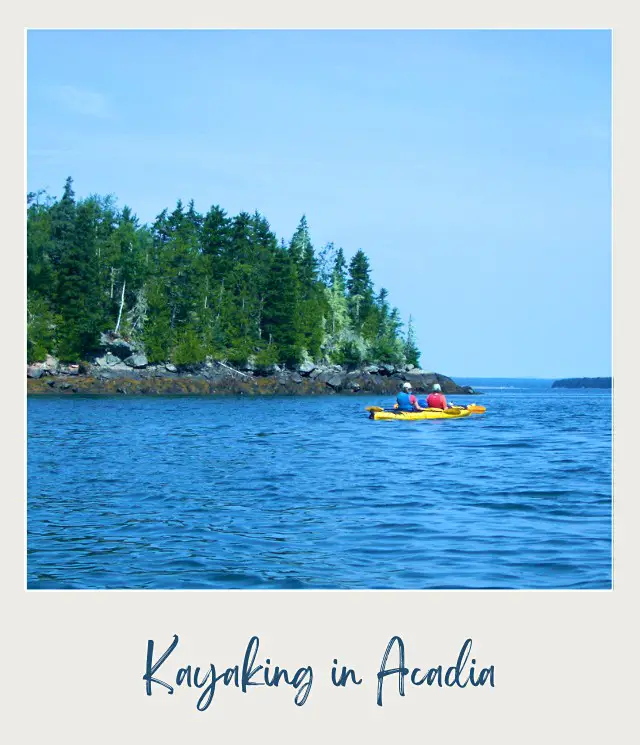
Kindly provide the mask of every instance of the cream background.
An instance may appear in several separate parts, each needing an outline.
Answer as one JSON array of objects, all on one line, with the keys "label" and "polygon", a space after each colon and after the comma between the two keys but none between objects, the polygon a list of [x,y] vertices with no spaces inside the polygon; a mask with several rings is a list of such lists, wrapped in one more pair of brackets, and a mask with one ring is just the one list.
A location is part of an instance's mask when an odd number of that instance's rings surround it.
[{"label": "cream background", "polygon": [[[631,410],[620,405],[634,400],[632,377],[636,356],[637,214],[639,45],[630,3],[539,2],[526,8],[508,2],[407,3],[326,2],[309,7],[294,2],[225,4],[186,2],[170,5],[116,2],[92,6],[78,2],[47,3],[32,1],[23,9],[14,8],[2,26],[3,164],[2,188],[4,268],[1,298],[6,363],[2,366],[4,511],[3,569],[4,587],[2,678],[4,715],[0,721],[11,742],[78,743],[212,741],[223,736],[227,742],[380,742],[387,740],[512,743],[635,742],[638,652],[634,636],[637,626],[637,493],[634,463],[636,427]],[[23,27],[148,27],[153,24],[174,27],[585,27],[614,29],[614,369],[615,378],[614,481],[615,567],[613,591],[499,592],[226,592],[55,592],[25,590],[25,514],[24,330],[16,320],[24,302]],[[160,652],[177,632],[181,644],[162,670],[175,671],[178,663],[239,665],[251,634],[261,636],[260,662],[268,655],[274,664],[295,667],[312,664],[315,678],[307,704],[297,708],[290,689],[254,688],[245,695],[234,689],[220,689],[206,713],[196,712],[197,691],[179,688],[172,697],[159,687],[147,698],[142,679],[148,638],[154,639]],[[408,687],[403,700],[385,683],[385,707],[376,707],[376,672],[388,641],[396,633],[405,639],[408,666],[452,665],[465,638],[472,637],[478,666],[495,664],[496,689],[441,689]],[[328,681],[335,656],[365,678],[362,686],[335,690]]]}]

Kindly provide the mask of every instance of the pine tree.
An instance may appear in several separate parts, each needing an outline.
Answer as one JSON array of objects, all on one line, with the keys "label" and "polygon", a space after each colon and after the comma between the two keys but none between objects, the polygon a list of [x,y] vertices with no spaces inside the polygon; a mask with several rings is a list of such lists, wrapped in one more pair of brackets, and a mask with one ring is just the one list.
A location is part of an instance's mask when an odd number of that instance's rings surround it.
[{"label": "pine tree", "polygon": [[411,364],[415,367],[419,367],[419,361],[421,354],[417,346],[415,336],[415,332],[413,324],[413,319],[409,315],[409,319],[406,339],[404,347],[404,352],[407,364]]},{"label": "pine tree", "polygon": [[353,257],[349,265],[349,276],[347,282],[348,294],[351,318],[356,329],[361,330],[373,308],[373,287],[370,275],[369,261],[364,252],[360,248]]},{"label": "pine tree", "polygon": [[99,278],[96,243],[95,207],[91,202],[78,205],[72,234],[66,233],[59,261],[58,276],[58,311],[61,317],[58,350],[61,360],[74,361],[82,358],[96,347],[102,319],[100,304]]},{"label": "pine tree", "polygon": [[31,362],[53,352],[68,361],[78,361],[95,350],[99,331],[116,330],[144,344],[149,361],[188,364],[203,361],[207,355],[238,362],[254,355],[258,364],[283,363],[292,366],[308,356],[354,366],[367,361],[416,364],[419,356],[411,320],[405,339],[398,310],[390,310],[386,289],[375,296],[368,259],[360,249],[347,265],[343,250],[328,242],[317,257],[312,243],[306,216],[302,217],[288,246],[278,242],[265,217],[256,211],[230,217],[217,205],[201,216],[192,200],[185,206],[180,200],[173,211],[162,210],[151,226],[140,225],[130,206],[119,210],[114,197],[94,195],[76,202],[72,178],[67,179],[61,200],[52,199],[43,192],[31,192],[27,199],[27,276],[28,294],[27,353]]}]

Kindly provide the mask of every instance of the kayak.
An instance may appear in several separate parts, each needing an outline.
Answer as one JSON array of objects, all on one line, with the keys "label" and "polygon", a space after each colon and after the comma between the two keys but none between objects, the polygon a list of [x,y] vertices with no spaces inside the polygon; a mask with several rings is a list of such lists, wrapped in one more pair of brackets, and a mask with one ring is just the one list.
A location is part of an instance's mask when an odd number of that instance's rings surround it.
[{"label": "kayak", "polygon": [[439,419],[453,419],[462,417],[466,417],[472,414],[478,414],[486,412],[486,407],[473,403],[465,407],[463,406],[455,405],[444,410],[432,408],[421,411],[415,411],[407,412],[403,411],[385,410],[380,407],[374,406],[366,407],[370,414],[370,418],[376,420],[416,420]]},{"label": "kayak", "polygon": [[399,411],[395,412],[391,411],[370,411],[370,418],[376,420],[420,420],[443,419],[456,419],[470,416],[471,411],[461,408],[451,408],[445,410],[435,409],[420,411],[413,411],[409,412]]}]

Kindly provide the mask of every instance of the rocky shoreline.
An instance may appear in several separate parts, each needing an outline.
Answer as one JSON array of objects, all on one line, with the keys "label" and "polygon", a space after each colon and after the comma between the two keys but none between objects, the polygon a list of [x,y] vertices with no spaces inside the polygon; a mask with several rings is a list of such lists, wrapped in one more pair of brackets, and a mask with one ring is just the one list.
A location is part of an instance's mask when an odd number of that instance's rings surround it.
[{"label": "rocky shoreline", "polygon": [[259,370],[249,361],[241,366],[233,366],[225,362],[208,360],[200,364],[177,366],[173,364],[149,364],[143,352],[130,342],[119,337],[102,334],[100,354],[93,361],[74,365],[64,365],[50,355],[45,361],[27,367],[27,394],[174,395],[244,394],[249,395],[303,395],[349,393],[368,393],[391,394],[396,392],[404,381],[409,381],[416,393],[431,391],[433,383],[439,383],[445,394],[464,395],[468,394],[479,395],[469,386],[459,386],[450,378],[438,373],[425,371],[412,366],[370,365],[354,370],[348,370],[338,365],[326,365],[309,362],[302,363],[292,370],[273,365]]}]

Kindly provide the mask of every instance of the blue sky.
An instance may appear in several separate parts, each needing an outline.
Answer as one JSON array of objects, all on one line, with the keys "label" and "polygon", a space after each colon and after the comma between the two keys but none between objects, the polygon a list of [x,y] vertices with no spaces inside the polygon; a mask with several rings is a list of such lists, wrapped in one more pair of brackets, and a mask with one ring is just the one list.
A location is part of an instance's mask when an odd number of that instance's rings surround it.
[{"label": "blue sky", "polygon": [[369,255],[376,287],[386,286],[405,320],[413,315],[424,368],[453,376],[556,377],[609,375],[611,371],[611,86],[610,33],[603,31],[78,31],[31,31],[28,35],[28,187],[60,196],[65,178],[72,175],[77,195],[115,193],[120,205],[129,204],[143,221],[151,221],[162,209],[193,198],[201,212],[218,203],[231,214],[259,209],[279,236],[289,239],[304,212],[316,247],[333,240],[349,257],[360,247]]}]

